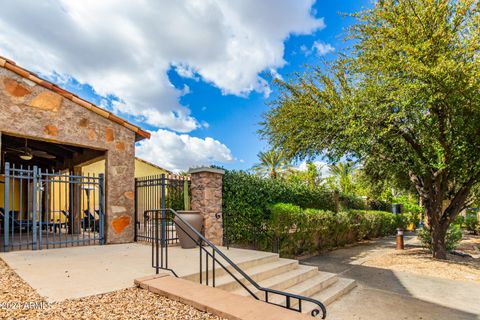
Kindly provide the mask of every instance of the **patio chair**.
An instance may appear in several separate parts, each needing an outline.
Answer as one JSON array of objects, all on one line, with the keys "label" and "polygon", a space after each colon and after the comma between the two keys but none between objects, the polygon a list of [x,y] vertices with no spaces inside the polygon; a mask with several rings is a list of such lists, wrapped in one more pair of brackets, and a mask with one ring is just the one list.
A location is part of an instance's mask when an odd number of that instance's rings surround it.
[{"label": "patio chair", "polygon": [[0,207],[0,229],[3,233],[4,231],[3,232],[4,225],[4,209]]},{"label": "patio chair", "polygon": [[[96,219],[94,215],[88,210],[84,210],[85,217],[83,218],[82,223],[82,228],[85,230],[90,229],[90,230],[95,232],[99,232],[99,219]],[[96,210],[97,213],[98,215],[98,210]]]},{"label": "patio chair", "polygon": [[67,233],[71,224],[70,217],[70,213],[68,211],[64,210],[60,210],[60,212],[64,215],[65,219],[65,222],[63,223],[61,223],[61,227],[63,227],[68,230],[67,231]]},{"label": "patio chair", "polygon": [[[32,221],[28,220],[23,220],[14,218],[20,213],[17,211],[11,210],[9,214],[9,218],[12,222],[8,223],[13,225],[13,231],[27,231],[27,230],[31,231],[33,225]],[[4,208],[0,207],[0,229],[3,229],[5,218],[5,212]]]}]

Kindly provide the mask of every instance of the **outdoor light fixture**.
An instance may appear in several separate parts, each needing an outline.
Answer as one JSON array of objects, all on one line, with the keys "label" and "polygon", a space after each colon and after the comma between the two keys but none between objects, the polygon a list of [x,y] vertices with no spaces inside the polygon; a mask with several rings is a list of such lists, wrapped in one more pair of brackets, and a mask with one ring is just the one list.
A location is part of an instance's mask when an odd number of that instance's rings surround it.
[{"label": "outdoor light fixture", "polygon": [[23,160],[28,161],[32,159],[33,158],[32,154],[26,153],[22,154],[19,157]]}]

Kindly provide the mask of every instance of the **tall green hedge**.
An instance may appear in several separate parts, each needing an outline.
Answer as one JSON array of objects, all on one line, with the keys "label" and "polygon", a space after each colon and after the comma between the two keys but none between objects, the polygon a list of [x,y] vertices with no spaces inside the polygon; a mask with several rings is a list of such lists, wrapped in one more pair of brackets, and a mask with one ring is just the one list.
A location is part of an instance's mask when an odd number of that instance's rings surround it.
[{"label": "tall green hedge", "polygon": [[[331,212],[336,211],[333,193],[319,188],[314,189],[302,184],[281,180],[267,179],[241,171],[226,171],[223,182],[223,205],[224,221],[228,239],[234,242],[250,243],[262,233],[271,217],[269,207],[273,204],[281,202],[295,205],[303,209],[307,208],[323,210]],[[363,199],[350,195],[339,194],[340,210],[365,210],[365,203]]]},{"label": "tall green hedge", "polygon": [[335,205],[331,193],[320,189],[312,189],[305,185],[292,183],[281,180],[267,179],[241,171],[226,171],[223,182],[223,209],[225,214],[233,214],[240,213],[255,218],[268,218],[268,206],[278,202],[286,202],[294,204],[304,208],[315,208],[335,211]]},{"label": "tall green hedge", "polygon": [[280,180],[267,179],[241,171],[226,171],[223,181],[223,208],[225,236],[230,243],[245,243],[250,244],[255,242],[258,238],[262,238],[262,231],[270,217],[270,212],[267,208],[272,204],[280,202],[288,202],[303,208],[315,208],[335,211],[335,204],[331,193],[318,189],[312,189],[304,185],[291,183]]},{"label": "tall green hedge", "polygon": [[407,222],[407,217],[403,215],[396,215],[390,212],[357,210],[335,212],[316,209],[303,209],[292,204],[278,203],[270,206],[270,219],[266,222],[264,232],[261,236],[265,237],[260,243],[260,249],[269,250],[268,241],[272,239],[277,242],[281,254],[285,256],[296,256],[304,254],[314,254],[332,248],[342,246],[362,240],[395,234],[396,227],[404,227]]}]

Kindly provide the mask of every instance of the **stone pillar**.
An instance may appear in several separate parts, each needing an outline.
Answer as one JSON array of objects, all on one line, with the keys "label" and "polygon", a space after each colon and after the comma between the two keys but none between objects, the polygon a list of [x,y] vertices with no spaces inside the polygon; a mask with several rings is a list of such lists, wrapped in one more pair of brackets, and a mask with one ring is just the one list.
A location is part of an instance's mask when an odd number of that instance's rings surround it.
[{"label": "stone pillar", "polygon": [[222,190],[224,170],[212,168],[196,168],[190,170],[191,178],[191,210],[198,211],[204,216],[204,223],[205,237],[215,245],[223,245],[222,202]]},{"label": "stone pillar", "polygon": [[128,243],[134,241],[134,144],[122,145],[122,148],[118,148],[114,151],[108,151],[106,157],[105,205],[106,209],[105,223],[106,229],[106,243],[110,244],[119,243]]}]

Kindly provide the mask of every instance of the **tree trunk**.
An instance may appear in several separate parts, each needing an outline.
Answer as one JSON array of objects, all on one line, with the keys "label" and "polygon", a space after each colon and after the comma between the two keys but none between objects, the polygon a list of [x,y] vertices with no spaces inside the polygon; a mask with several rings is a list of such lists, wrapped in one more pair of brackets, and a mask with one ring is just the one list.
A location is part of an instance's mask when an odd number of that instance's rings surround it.
[{"label": "tree trunk", "polygon": [[[450,223],[448,219],[442,219],[445,210],[443,207],[443,200],[431,196],[427,199],[422,199],[424,204],[430,230],[431,238],[431,248],[434,259],[440,259],[444,260],[447,259],[446,239],[446,232]],[[430,199],[434,199],[433,201]]]},{"label": "tree trunk", "polygon": [[447,259],[446,238],[446,234],[449,224],[447,221],[442,223],[437,223],[431,226],[432,248],[433,257],[436,259],[440,259],[444,260]]}]

